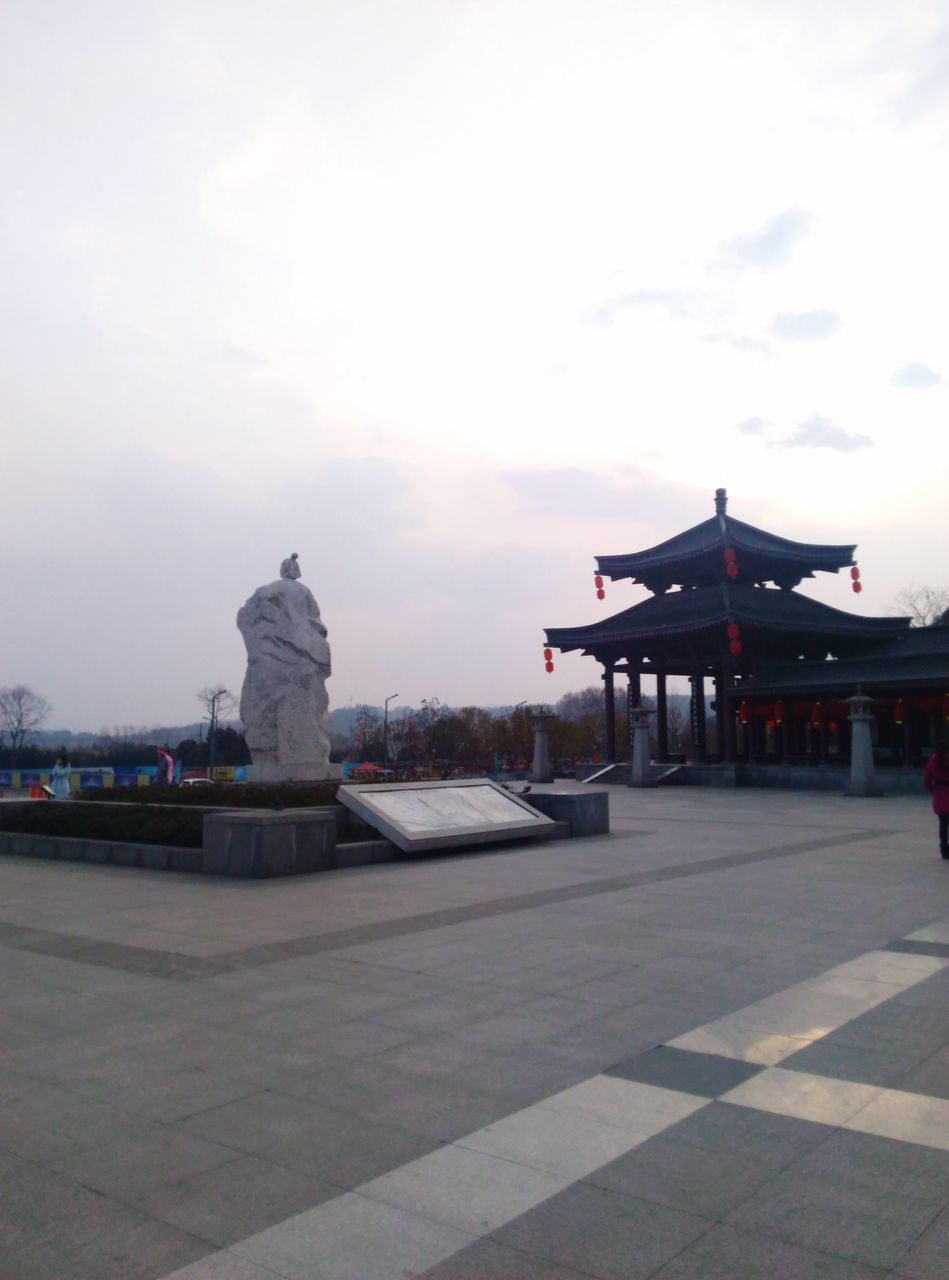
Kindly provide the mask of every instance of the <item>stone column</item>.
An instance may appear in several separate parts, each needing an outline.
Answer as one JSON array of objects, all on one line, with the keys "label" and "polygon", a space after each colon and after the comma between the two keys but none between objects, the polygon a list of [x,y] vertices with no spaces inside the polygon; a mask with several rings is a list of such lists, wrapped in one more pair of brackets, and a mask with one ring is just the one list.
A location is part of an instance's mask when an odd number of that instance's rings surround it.
[{"label": "stone column", "polygon": [[652,711],[641,706],[631,707],[631,749],[630,787],[649,787],[654,785],[650,765],[649,733]]},{"label": "stone column", "polygon": [[704,673],[698,672],[691,676],[690,723],[690,745],[689,758],[691,763],[706,763],[706,749],[704,681]]},{"label": "stone column", "polygon": [[876,781],[871,732],[874,717],[871,711],[872,700],[858,690],[857,694],[844,701],[852,708],[849,717],[852,727],[850,775],[844,794],[851,796],[879,796],[883,794]]},{"label": "stone column", "polygon": [[554,776],[550,761],[549,750],[549,721],[554,718],[550,713],[539,712],[532,715],[532,726],[534,735],[532,768],[530,777],[532,782],[544,783],[553,781]]},{"label": "stone column", "polygon": [[735,701],[731,693],[731,682],[726,665],[722,667],[716,677],[716,713],[718,729],[719,751],[719,758],[722,763],[735,764],[737,757],[736,728],[735,720],[736,716]]},{"label": "stone column", "polygon": [[603,677],[604,685],[605,740],[604,752],[607,760],[612,762],[616,760],[615,694],[614,689],[614,671],[612,666],[605,664]]},{"label": "stone column", "polygon": [[668,712],[666,675],[661,673],[656,676],[657,684],[656,696],[657,718],[658,752],[658,760],[665,762],[669,760]]}]

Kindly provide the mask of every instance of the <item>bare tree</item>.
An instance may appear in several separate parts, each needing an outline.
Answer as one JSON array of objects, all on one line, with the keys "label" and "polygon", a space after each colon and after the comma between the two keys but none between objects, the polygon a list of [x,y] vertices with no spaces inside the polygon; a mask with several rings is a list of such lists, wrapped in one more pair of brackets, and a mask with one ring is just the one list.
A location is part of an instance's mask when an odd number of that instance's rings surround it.
[{"label": "bare tree", "polygon": [[39,727],[50,714],[51,708],[47,700],[27,686],[21,684],[0,689],[0,740],[7,738],[10,744],[12,767],[16,767],[17,753],[24,744],[29,734]]},{"label": "bare tree", "polygon": [[206,711],[209,718],[213,718],[216,722],[227,718],[237,708],[237,699],[227,688],[220,684],[216,684],[211,686],[207,686],[198,692],[197,697]]},{"label": "bare tree", "polygon": [[237,702],[233,694],[222,685],[207,686],[196,695],[208,712],[209,726],[208,740],[209,756],[209,776],[213,776],[216,747],[216,732],[219,721],[227,716],[235,709]]},{"label": "bare tree", "polygon": [[888,612],[901,616],[910,616],[911,625],[916,627],[932,625],[939,622],[949,607],[949,590],[911,584],[896,595],[894,605]]}]

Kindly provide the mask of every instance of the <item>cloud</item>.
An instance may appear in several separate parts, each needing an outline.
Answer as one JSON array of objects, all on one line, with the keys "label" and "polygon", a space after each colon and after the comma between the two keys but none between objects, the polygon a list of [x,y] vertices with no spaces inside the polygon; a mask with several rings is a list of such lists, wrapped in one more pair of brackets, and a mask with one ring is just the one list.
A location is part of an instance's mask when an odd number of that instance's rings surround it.
[{"label": "cloud", "polygon": [[[508,483],[531,514],[592,522],[608,519],[656,523],[659,527],[694,524],[696,510],[702,510],[702,493],[694,488],[666,483],[650,471],[639,468],[623,468],[611,474],[575,467],[508,470],[499,474]],[[711,506],[711,498],[706,498],[707,505]]]},{"label": "cloud", "polygon": [[800,423],[792,434],[781,440],[773,442],[775,447],[792,448],[825,448],[841,452],[848,452],[873,445],[873,440],[867,435],[849,433],[843,428],[823,416],[815,414],[808,419]]},{"label": "cloud", "polygon": [[796,313],[781,313],[774,316],[769,331],[776,337],[797,341],[810,341],[823,339],[831,336],[837,332],[841,326],[841,318],[837,313],[822,309]]},{"label": "cloud", "polygon": [[628,293],[604,300],[594,305],[585,315],[586,322],[594,327],[608,327],[612,325],[620,312],[629,309],[653,307],[663,310],[675,318],[686,318],[695,314],[697,306],[695,294],[684,290],[635,290]]},{"label": "cloud", "polygon": [[892,385],[902,388],[926,390],[936,386],[941,380],[941,376],[923,363],[912,362],[896,369],[891,376]]},{"label": "cloud", "polygon": [[702,340],[710,344],[728,346],[740,352],[768,358],[774,354],[772,346],[766,341],[743,334],[722,332],[703,335]]},{"label": "cloud", "polygon": [[771,269],[785,265],[789,262],[794,246],[811,224],[811,215],[801,210],[789,209],[772,217],[762,230],[750,235],[737,237],[725,243],[724,248],[726,256],[742,264],[764,269]]},{"label": "cloud", "polygon": [[768,421],[757,416],[753,416],[737,424],[736,429],[740,432],[747,435],[758,436],[762,435],[766,427],[770,425]]}]

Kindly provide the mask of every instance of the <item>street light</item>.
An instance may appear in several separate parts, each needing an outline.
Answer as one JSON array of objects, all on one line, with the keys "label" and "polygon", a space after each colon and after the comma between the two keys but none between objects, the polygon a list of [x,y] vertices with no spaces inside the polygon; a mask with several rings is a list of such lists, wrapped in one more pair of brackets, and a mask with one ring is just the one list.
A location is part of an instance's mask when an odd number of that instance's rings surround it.
[{"label": "street light", "polygon": [[383,763],[385,766],[388,762],[387,734],[388,718],[388,707],[390,702],[399,697],[398,693],[385,698],[384,709],[383,748]]},{"label": "street light", "polygon": [[209,756],[208,775],[209,779],[213,779],[213,774],[215,759],[217,712],[217,707],[219,699],[228,694],[228,690],[222,687],[210,695],[208,702],[210,713],[209,740]]}]

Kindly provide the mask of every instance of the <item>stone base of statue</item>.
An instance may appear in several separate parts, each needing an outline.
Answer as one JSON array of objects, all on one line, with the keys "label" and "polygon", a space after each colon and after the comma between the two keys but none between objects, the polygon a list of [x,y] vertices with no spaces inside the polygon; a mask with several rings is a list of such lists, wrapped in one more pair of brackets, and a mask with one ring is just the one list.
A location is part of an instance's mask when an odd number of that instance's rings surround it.
[{"label": "stone base of statue", "polygon": [[262,784],[300,783],[333,780],[339,780],[342,776],[342,765],[328,762],[317,762],[312,764],[289,765],[266,763],[248,765],[246,770],[248,783]]}]

